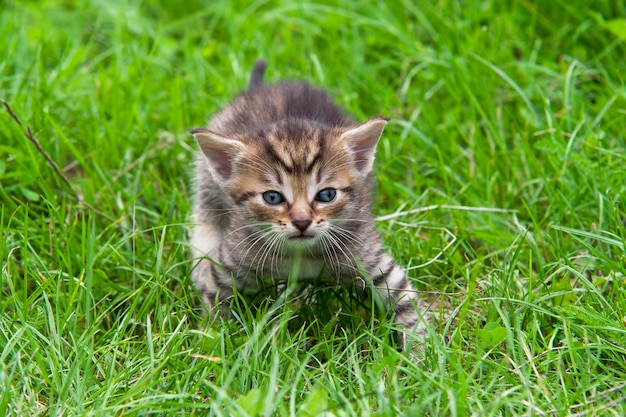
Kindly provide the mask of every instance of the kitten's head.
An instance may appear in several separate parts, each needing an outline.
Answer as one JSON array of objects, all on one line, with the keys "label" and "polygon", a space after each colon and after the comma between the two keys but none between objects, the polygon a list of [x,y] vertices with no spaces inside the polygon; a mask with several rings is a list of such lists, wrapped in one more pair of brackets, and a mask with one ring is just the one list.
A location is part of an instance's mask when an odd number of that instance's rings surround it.
[{"label": "kitten's head", "polygon": [[265,239],[279,239],[289,247],[309,247],[321,244],[319,239],[335,227],[341,229],[343,223],[367,220],[369,210],[367,196],[369,192],[367,179],[372,169],[376,145],[387,122],[385,118],[377,117],[354,127],[329,128],[309,122],[294,120],[277,123],[257,132],[227,137],[206,129],[196,129],[193,133],[213,175],[232,199],[234,207],[241,219],[255,229],[269,232],[263,234]]}]

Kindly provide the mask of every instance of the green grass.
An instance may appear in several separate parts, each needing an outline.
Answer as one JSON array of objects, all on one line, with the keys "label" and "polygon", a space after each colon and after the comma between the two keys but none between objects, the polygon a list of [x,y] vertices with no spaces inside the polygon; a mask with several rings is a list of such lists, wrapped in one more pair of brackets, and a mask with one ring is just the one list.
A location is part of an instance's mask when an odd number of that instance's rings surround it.
[{"label": "green grass", "polygon": [[[626,414],[626,9],[620,1],[482,1],[466,2],[258,1],[251,4],[218,0],[175,2],[140,1],[0,0],[0,94],[70,181],[69,188],[3,107],[0,111],[0,415],[190,415],[467,416],[616,416]],[[268,79],[307,79],[327,89],[346,110],[361,120],[380,114],[393,117],[377,152],[377,215],[434,206],[427,210],[379,222],[382,237],[401,264],[408,266],[416,286],[429,293],[440,316],[421,358],[397,351],[390,342],[390,325],[371,317],[360,320],[347,309],[333,315],[322,309],[335,296],[329,291],[307,309],[265,307],[253,312],[242,306],[238,322],[211,321],[200,314],[198,296],[192,284],[187,239],[191,167],[195,145],[188,130],[203,125],[210,115],[246,85],[248,71],[259,56],[268,60]],[[346,315],[349,326],[334,325]]]}]

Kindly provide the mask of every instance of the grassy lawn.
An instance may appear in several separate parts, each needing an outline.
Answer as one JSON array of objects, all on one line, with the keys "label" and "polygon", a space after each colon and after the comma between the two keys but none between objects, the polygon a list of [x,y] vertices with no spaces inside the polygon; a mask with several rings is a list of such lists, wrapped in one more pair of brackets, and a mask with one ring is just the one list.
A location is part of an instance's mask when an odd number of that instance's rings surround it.
[{"label": "grassy lawn", "polygon": [[[334,1],[322,2],[269,0],[250,3],[221,0],[159,1],[121,0],[0,0],[0,96],[11,107],[0,106],[0,415],[25,416],[197,415],[244,416],[467,416],[625,416],[626,412],[626,6],[621,1]],[[433,303],[439,321],[428,339],[412,352],[398,352],[390,342],[391,324],[347,308],[326,309],[343,301],[344,294],[322,293],[315,305],[241,308],[235,321],[205,319],[192,280],[187,238],[194,141],[188,130],[200,126],[247,83],[248,71],[260,56],[268,61],[267,79],[306,79],[327,89],[343,108],[360,121],[379,114],[391,117],[377,153],[379,229],[387,246]]]}]

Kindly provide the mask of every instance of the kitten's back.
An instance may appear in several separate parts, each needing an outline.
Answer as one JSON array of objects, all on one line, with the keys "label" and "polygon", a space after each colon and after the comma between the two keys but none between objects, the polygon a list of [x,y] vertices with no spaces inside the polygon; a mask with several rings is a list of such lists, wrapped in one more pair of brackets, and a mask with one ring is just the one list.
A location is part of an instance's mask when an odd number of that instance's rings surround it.
[{"label": "kitten's back", "polygon": [[328,128],[354,126],[355,122],[345,115],[342,111],[323,90],[316,88],[305,82],[284,81],[274,84],[263,84],[263,75],[265,68],[265,62],[259,60],[252,71],[248,90],[235,97],[228,106],[214,116],[209,128],[226,136],[234,136],[249,132],[253,132],[265,129],[271,124],[286,121],[307,121]]}]

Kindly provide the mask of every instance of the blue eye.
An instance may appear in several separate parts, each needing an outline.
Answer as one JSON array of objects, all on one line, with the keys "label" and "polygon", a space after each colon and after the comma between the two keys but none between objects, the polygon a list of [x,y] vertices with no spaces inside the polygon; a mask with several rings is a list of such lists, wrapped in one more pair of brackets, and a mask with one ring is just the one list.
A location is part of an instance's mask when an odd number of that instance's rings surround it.
[{"label": "blue eye", "polygon": [[267,191],[262,194],[262,195],[265,202],[271,205],[276,205],[280,204],[284,202],[284,198],[279,192],[273,191]]},{"label": "blue eye", "polygon": [[330,202],[334,200],[336,196],[336,190],[332,188],[328,188],[321,191],[316,195],[315,200],[321,202]]}]

